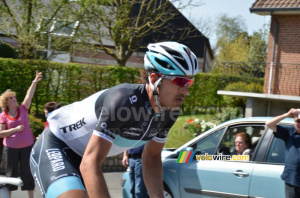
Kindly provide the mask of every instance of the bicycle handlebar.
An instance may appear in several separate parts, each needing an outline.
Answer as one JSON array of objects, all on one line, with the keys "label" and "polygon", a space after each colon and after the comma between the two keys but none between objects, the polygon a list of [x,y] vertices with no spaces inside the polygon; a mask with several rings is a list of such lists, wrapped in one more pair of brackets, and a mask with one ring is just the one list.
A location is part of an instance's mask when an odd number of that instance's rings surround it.
[{"label": "bicycle handlebar", "polygon": [[18,178],[4,177],[0,177],[0,185],[5,184],[9,184],[19,186],[23,186],[23,182],[22,180]]}]

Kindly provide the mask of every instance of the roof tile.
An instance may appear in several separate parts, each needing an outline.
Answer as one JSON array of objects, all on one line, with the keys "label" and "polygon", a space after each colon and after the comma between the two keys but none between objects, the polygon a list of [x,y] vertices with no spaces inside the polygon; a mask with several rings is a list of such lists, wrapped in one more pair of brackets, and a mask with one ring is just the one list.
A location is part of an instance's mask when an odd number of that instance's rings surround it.
[{"label": "roof tile", "polygon": [[300,0],[257,0],[253,3],[252,8],[300,8]]}]

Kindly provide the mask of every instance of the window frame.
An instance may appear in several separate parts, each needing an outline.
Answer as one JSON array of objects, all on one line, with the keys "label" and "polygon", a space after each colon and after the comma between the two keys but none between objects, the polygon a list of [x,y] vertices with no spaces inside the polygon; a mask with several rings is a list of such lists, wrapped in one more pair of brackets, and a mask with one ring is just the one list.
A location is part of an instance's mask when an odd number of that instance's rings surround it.
[{"label": "window frame", "polygon": [[[41,31],[42,34],[48,34],[57,36],[74,37],[74,36],[79,25],[79,21],[75,21],[59,19],[54,18],[50,23],[49,26],[49,30],[47,31]],[[69,29],[72,29],[71,34],[61,33],[52,32],[55,31],[55,25],[59,22],[64,22],[69,23],[67,22],[71,23],[69,24],[74,23],[74,27]],[[38,24],[36,30],[37,31],[39,31],[41,28],[41,24],[42,24],[44,20],[48,20],[50,19],[46,17],[42,17],[42,18]],[[65,26],[68,28],[70,27]]]}]

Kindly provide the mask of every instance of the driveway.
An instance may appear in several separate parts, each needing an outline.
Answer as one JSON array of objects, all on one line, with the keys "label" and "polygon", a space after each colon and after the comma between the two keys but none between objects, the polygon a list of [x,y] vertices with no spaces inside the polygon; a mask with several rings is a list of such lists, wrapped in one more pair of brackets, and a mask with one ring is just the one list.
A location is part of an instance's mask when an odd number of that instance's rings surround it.
[{"label": "driveway", "polygon": [[[106,180],[111,198],[120,198],[122,197],[122,193],[121,180],[123,172],[107,172],[103,174]],[[19,190],[12,192],[12,194],[11,198],[24,198],[28,197],[27,191],[21,191],[19,187]],[[37,186],[36,187],[34,194],[34,198],[42,198],[41,194]]]}]

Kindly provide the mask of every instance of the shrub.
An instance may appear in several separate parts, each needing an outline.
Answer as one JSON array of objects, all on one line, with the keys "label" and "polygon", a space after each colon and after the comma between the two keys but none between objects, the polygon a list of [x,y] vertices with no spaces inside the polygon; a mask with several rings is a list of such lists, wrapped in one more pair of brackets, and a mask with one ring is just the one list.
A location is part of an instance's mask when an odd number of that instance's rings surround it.
[{"label": "shrub", "polygon": [[207,122],[204,120],[195,119],[191,119],[185,123],[183,127],[193,134],[195,136],[197,136],[206,131],[216,126],[217,125],[211,122]]},{"label": "shrub", "polygon": [[18,54],[16,50],[10,45],[3,42],[0,42],[0,57],[7,58],[12,58],[16,59],[18,56]]},{"label": "shrub", "polygon": [[[40,60],[27,60],[0,58],[0,92],[3,92],[7,89],[11,89],[17,92],[18,101],[24,98],[27,90],[35,76],[35,71],[38,70],[43,73],[43,79],[38,85],[32,103],[31,112],[37,115],[43,115],[43,105],[47,102],[52,101],[56,101],[64,105],[83,99],[98,91],[123,83],[138,83],[140,79],[140,68],[130,67],[99,66],[93,65],[69,63],[65,64]],[[190,89],[190,95],[185,97],[181,110],[185,113],[199,113],[198,109],[205,109],[214,107],[218,109],[228,105],[224,103],[224,99],[222,95],[217,94],[217,90],[224,90],[229,83],[238,82],[246,82],[242,87],[247,85],[247,82],[256,82],[263,85],[263,79],[257,78],[251,78],[221,74],[200,73],[195,76],[195,81],[193,85]],[[250,89],[257,89],[255,85]],[[230,105],[234,102],[228,102]]]},{"label": "shrub", "polygon": [[41,132],[42,134],[42,132],[44,128],[44,123],[41,121],[42,120],[37,118],[31,114],[30,114],[28,115],[31,129],[35,137],[37,137]]},{"label": "shrub", "polygon": [[[235,82],[227,85],[225,88],[226,91],[234,91],[245,92],[262,93],[263,91],[263,85],[260,83],[253,83],[239,82]],[[245,98],[241,98],[228,96],[223,96],[225,106],[236,107],[240,107],[245,108],[246,103],[246,99]]]},{"label": "shrub", "polygon": [[221,109],[221,112],[220,112],[215,115],[215,119],[217,123],[222,123],[226,121],[238,118],[242,118],[243,116],[243,110],[242,108],[232,107],[226,107]]}]

